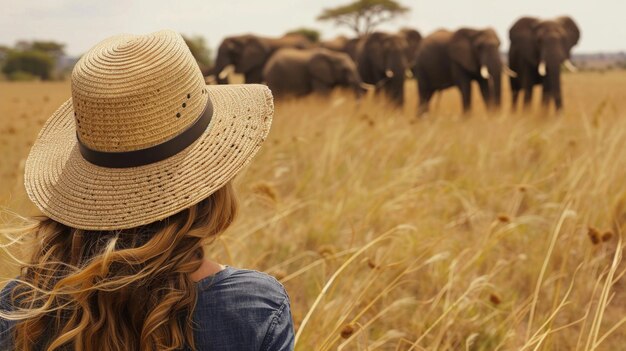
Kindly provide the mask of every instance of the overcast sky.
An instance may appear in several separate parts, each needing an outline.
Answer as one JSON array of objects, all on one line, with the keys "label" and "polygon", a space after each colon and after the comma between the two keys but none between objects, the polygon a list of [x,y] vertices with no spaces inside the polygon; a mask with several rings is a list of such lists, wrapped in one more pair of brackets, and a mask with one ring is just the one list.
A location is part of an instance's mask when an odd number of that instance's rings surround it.
[{"label": "overcast sky", "polygon": [[[296,27],[306,26],[320,29],[324,38],[329,38],[339,34],[351,34],[348,30],[325,23],[316,22],[315,17],[325,8],[340,5],[351,0],[147,0],[143,1],[121,0],[0,0],[0,44],[12,45],[19,39],[46,39],[66,43],[66,51],[72,55],[79,55],[104,38],[121,33],[146,33],[166,28],[173,29],[187,35],[201,35],[207,38],[211,47],[216,47],[224,36],[249,32],[276,36]],[[483,27],[493,26],[499,34],[503,43],[502,51],[508,47],[507,35],[508,29],[515,19],[523,15],[550,17],[566,14],[573,16],[580,26],[582,33],[581,41],[574,51],[580,53],[607,51],[626,51],[626,0],[398,0],[412,9],[410,13],[383,27],[392,30],[405,26],[415,27],[424,35],[438,28],[457,28],[463,26]]]}]

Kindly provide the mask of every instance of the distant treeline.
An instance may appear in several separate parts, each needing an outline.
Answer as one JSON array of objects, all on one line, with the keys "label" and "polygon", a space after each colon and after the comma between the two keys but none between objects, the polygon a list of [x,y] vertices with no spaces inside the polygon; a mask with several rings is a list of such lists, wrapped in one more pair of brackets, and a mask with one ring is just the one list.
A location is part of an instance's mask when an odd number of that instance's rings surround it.
[{"label": "distant treeline", "polygon": [[0,46],[0,65],[2,73],[6,79],[19,81],[20,80],[31,80],[35,79],[46,80],[60,79],[63,75],[62,70],[58,69],[57,63],[61,61],[60,59],[65,56],[64,49],[65,45],[52,41],[19,41],[12,47]]},{"label": "distant treeline", "polygon": [[[13,47],[3,46],[0,45],[0,80],[20,81],[39,80],[47,81],[52,80],[63,80],[70,74],[72,69],[78,58],[66,55],[65,50],[65,44],[52,41],[18,41]],[[203,37],[199,36],[184,37],[186,42],[197,61],[201,69],[207,69],[212,63],[212,54]]]}]

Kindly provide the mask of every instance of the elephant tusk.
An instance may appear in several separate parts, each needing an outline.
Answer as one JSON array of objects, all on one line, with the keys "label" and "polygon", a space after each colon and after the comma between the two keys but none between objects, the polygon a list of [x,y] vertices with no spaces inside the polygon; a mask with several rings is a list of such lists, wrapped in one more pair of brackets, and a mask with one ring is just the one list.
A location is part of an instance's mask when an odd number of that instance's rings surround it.
[{"label": "elephant tusk", "polygon": [[507,66],[508,65],[504,65],[503,67],[504,73],[510,77],[515,78],[519,77],[518,76],[518,74]]},{"label": "elephant tusk", "polygon": [[482,78],[484,79],[488,79],[490,78],[490,74],[488,69],[487,66],[483,65],[482,65],[480,69],[480,73]]},{"label": "elephant tusk", "polygon": [[578,70],[576,66],[568,59],[564,61],[564,65],[570,72],[574,73],[578,72]]},{"label": "elephant tusk", "polygon": [[235,69],[234,65],[228,65],[218,74],[219,79],[226,79]]},{"label": "elephant tusk", "polygon": [[374,85],[365,83],[361,82],[363,83],[360,83],[361,88],[362,88],[369,91],[370,90],[374,90],[377,88]]},{"label": "elephant tusk", "polygon": [[539,64],[538,68],[538,72],[541,77],[546,76],[546,74],[547,74],[545,61],[541,61]]},{"label": "elephant tusk", "polygon": [[385,76],[388,78],[393,78],[394,76],[393,70],[392,72],[390,69],[387,69],[385,72]]}]

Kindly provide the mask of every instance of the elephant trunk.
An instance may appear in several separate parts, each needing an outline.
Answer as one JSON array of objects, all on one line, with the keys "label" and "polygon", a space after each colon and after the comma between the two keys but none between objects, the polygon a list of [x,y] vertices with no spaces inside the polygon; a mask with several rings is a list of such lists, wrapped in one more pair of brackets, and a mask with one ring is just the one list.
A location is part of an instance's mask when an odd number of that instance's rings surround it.
[{"label": "elephant trunk", "polygon": [[544,71],[543,96],[544,105],[548,103],[550,99],[553,99],[557,110],[562,107],[562,96],[560,80],[561,65],[567,58],[563,50],[559,46],[557,42],[551,41],[547,41],[545,46],[540,55],[541,60],[538,70]]},{"label": "elephant trunk", "polygon": [[228,73],[230,73],[227,67],[232,65],[229,55],[228,48],[223,44],[219,46],[217,58],[213,71],[213,73],[216,77],[217,84],[228,84]]},{"label": "elephant trunk", "polygon": [[396,104],[401,106],[404,102],[404,88],[405,72],[408,67],[408,63],[403,50],[398,49],[390,51],[387,57],[385,71],[386,82],[384,88],[391,100]]},{"label": "elephant trunk", "polygon": [[493,94],[492,96],[495,107],[500,107],[501,105],[501,87],[502,83],[501,79],[501,75],[499,71],[497,73],[494,69],[494,73],[491,78],[491,85],[493,88]]},{"label": "elephant trunk", "polygon": [[560,77],[560,62],[556,62],[552,63],[548,63],[547,68],[547,75],[545,79],[547,80],[547,85],[549,88],[547,93],[544,88],[544,93],[553,98],[557,110],[561,109],[562,105],[562,97]]},{"label": "elephant trunk", "polygon": [[485,102],[489,106],[499,107],[501,103],[501,76],[503,69],[503,65],[501,61],[500,54],[497,47],[494,47],[484,53],[480,59],[481,68],[480,69],[480,74],[483,79],[488,80],[488,95]]}]

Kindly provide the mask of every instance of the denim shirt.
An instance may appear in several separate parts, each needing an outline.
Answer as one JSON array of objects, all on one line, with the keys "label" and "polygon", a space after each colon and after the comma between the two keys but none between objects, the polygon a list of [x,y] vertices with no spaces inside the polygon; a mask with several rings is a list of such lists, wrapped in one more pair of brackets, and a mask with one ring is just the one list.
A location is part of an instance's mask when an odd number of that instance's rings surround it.
[{"label": "denim shirt", "polygon": [[[256,271],[228,267],[212,276],[205,278],[197,283],[198,298],[193,316],[195,328],[194,335],[196,349],[200,351],[208,350],[215,351],[229,350],[246,351],[273,351],[294,350],[294,331],[288,296],[283,286],[274,278],[269,275]],[[9,350],[11,346],[11,328],[14,323],[0,318],[0,351]],[[11,282],[0,292],[0,308],[5,311],[11,310],[10,293],[15,286],[15,282]]]}]

